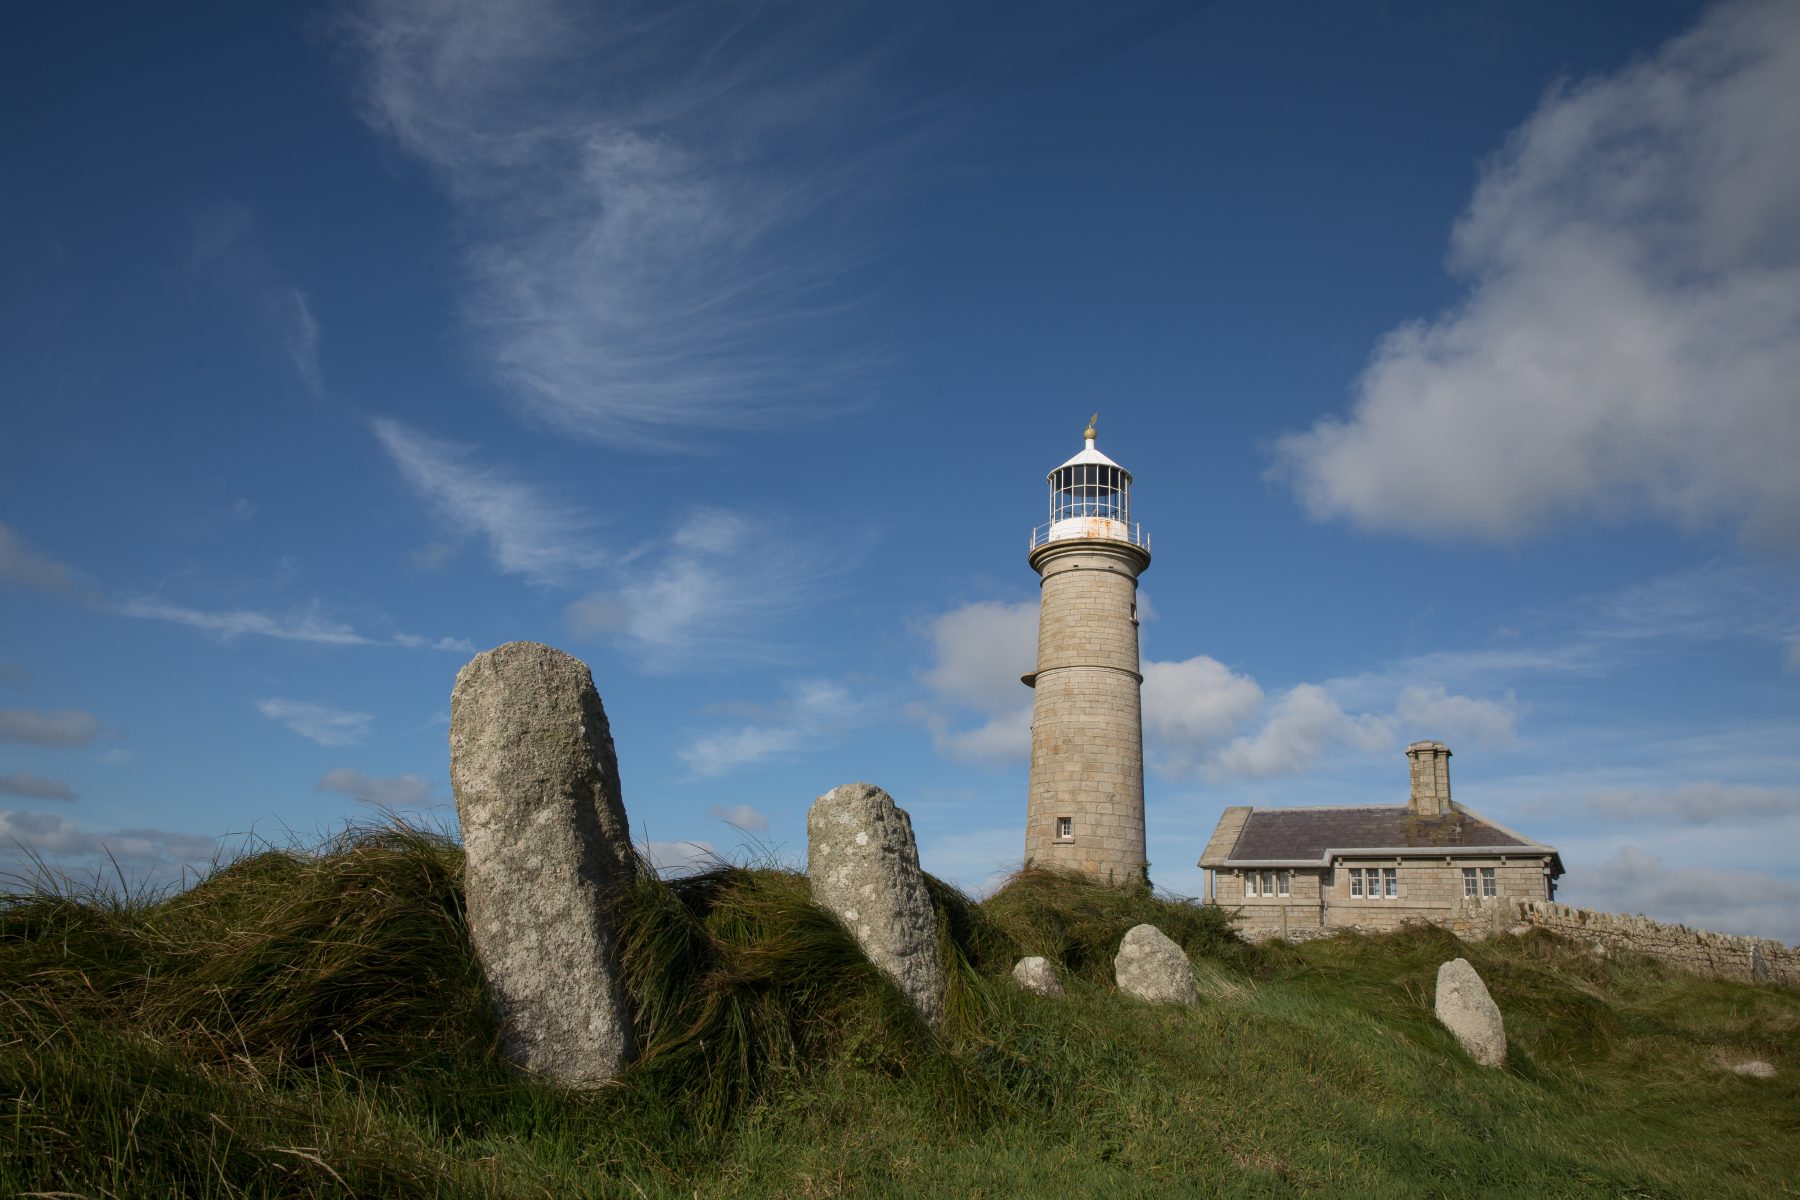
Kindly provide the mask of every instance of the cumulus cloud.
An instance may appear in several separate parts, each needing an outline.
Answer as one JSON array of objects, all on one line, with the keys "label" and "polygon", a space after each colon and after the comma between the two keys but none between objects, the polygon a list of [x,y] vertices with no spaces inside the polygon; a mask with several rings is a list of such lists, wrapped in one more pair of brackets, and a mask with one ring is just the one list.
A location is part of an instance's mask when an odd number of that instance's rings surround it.
[{"label": "cumulus cloud", "polygon": [[1252,678],[1236,673],[1210,657],[1199,656],[1178,662],[1147,662],[1143,665],[1142,712],[1147,746],[1165,768],[1178,772],[1191,768],[1201,753],[1235,731],[1263,706],[1264,692]]},{"label": "cumulus cloud", "polygon": [[659,672],[691,667],[714,667],[773,660],[786,650],[767,631],[830,593],[853,562],[840,552],[828,553],[822,545],[771,520],[754,521],[744,514],[713,508],[697,508],[685,514],[670,535],[633,552],[618,584],[585,595],[568,606],[565,617],[575,634],[612,639],[647,671]]},{"label": "cumulus cloud", "polygon": [[498,570],[541,584],[563,584],[570,576],[603,566],[607,555],[592,536],[600,522],[594,515],[555,499],[541,488],[474,461],[471,448],[432,437],[391,419],[376,419],[371,428],[409,485],[458,532],[483,539]]},{"label": "cumulus cloud", "polygon": [[255,706],[262,715],[280,723],[293,732],[323,746],[334,747],[354,744],[365,740],[371,730],[374,718],[371,714],[337,709],[317,703],[272,698],[257,701]]},{"label": "cumulus cloud", "polygon": [[[783,758],[834,743],[848,731],[868,721],[875,710],[873,702],[856,694],[842,683],[825,680],[805,680],[788,685],[786,698],[775,704],[751,708],[748,723],[695,736],[678,753],[695,777],[713,777],[769,759]],[[755,812],[740,805],[741,811]]]},{"label": "cumulus cloud", "polygon": [[[1031,693],[1019,680],[1035,666],[1038,610],[1036,602],[976,602],[942,613],[922,628],[931,645],[932,661],[920,680],[932,694],[931,701],[913,707],[913,713],[928,727],[938,751],[960,761],[1002,761],[1024,757],[1030,748]],[[972,711],[980,722],[972,728],[954,729],[958,716]]]},{"label": "cumulus cloud", "polygon": [[10,742],[55,748],[73,748],[87,745],[97,737],[101,728],[99,721],[89,713],[76,710],[39,711],[20,709],[0,709],[0,742]]},{"label": "cumulus cloud", "polygon": [[351,797],[361,803],[382,809],[418,808],[430,803],[429,786],[423,776],[411,773],[390,777],[374,777],[349,768],[338,768],[330,771],[317,782],[314,790],[340,793]]},{"label": "cumulus cloud", "polygon": [[1557,898],[1568,903],[1613,912],[1632,913],[1709,930],[1777,939],[1789,944],[1800,943],[1800,880],[1752,872],[1671,865],[1637,848],[1627,846],[1607,861],[1575,869],[1573,864]]},{"label": "cumulus cloud", "polygon": [[1753,820],[1800,816],[1800,788],[1749,785],[1702,781],[1675,786],[1616,789],[1594,792],[1581,800],[1581,807],[1590,814],[1607,820],[1636,824],[1734,825]]},{"label": "cumulus cloud", "polygon": [[691,874],[708,869],[722,862],[722,857],[711,844],[703,841],[649,841],[638,844],[638,852],[658,873],[666,876]]},{"label": "cumulus cloud", "polygon": [[0,585],[63,595],[78,595],[85,591],[73,569],[36,551],[14,529],[0,523]]},{"label": "cumulus cloud", "polygon": [[1518,714],[1518,701],[1510,691],[1497,701],[1450,693],[1442,686],[1411,685],[1402,689],[1394,713],[1395,728],[1404,736],[1406,730],[1422,730],[1420,736],[1471,742],[1488,749],[1503,747],[1512,741]]},{"label": "cumulus cloud", "polygon": [[221,851],[217,839],[196,834],[148,828],[130,828],[96,832],[56,815],[21,811],[0,811],[0,865],[13,874],[30,874],[35,860],[54,869],[95,868],[110,876],[115,867],[134,885],[171,869],[200,868],[215,861]]},{"label": "cumulus cloud", "polygon": [[733,806],[712,805],[708,810],[708,815],[743,830],[751,832],[760,832],[767,829],[769,823],[765,814],[748,804],[740,804]]},{"label": "cumulus cloud", "polygon": [[77,799],[76,793],[66,782],[39,776],[24,770],[18,770],[0,776],[0,793],[23,798],[71,802]]},{"label": "cumulus cloud", "polygon": [[1744,0],[1720,5],[1653,57],[1606,76],[1557,87],[1489,164],[1453,235],[1450,262],[1469,288],[1455,308],[1390,332],[1376,347],[1347,418],[1328,418],[1279,442],[1274,473],[1289,480],[1311,515],[1415,534],[1514,541],[1569,518],[1657,518],[1689,530],[1729,522],[1751,543],[1800,549],[1800,403],[1800,155],[1800,8],[1780,0]]},{"label": "cumulus cloud", "polygon": [[1370,754],[1390,746],[1394,737],[1387,722],[1370,714],[1348,715],[1322,687],[1314,684],[1301,684],[1287,691],[1273,704],[1262,727],[1253,734],[1237,737],[1210,759],[1206,767],[1210,774],[1261,778],[1301,772],[1313,766],[1327,750],[1346,743]]},{"label": "cumulus cloud", "polygon": [[862,74],[829,27],[841,18],[831,6],[785,10],[541,0],[445,5],[426,0],[364,0],[345,22],[360,61],[365,114],[372,125],[433,169],[455,205],[466,246],[463,315],[488,366],[524,411],[563,431],[612,443],[669,444],[693,431],[746,426],[845,402],[870,360],[832,339],[856,257],[836,216],[855,197],[881,192],[868,181],[879,152],[866,134],[856,144],[830,139],[863,93]]}]

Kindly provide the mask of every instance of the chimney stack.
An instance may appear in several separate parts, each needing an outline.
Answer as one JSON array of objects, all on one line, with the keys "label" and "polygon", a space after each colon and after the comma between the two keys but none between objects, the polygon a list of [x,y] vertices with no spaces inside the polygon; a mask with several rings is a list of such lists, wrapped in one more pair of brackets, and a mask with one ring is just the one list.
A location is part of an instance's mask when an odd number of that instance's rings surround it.
[{"label": "chimney stack", "polygon": [[1413,743],[1405,750],[1410,762],[1411,788],[1409,810],[1414,817],[1431,818],[1446,816],[1452,812],[1448,762],[1451,752],[1443,742],[1426,740]]}]

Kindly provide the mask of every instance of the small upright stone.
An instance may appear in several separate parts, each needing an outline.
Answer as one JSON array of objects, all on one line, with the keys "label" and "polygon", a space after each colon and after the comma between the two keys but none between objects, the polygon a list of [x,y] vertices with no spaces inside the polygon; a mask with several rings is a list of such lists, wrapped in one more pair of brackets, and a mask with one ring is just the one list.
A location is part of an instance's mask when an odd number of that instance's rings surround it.
[{"label": "small upright stone", "polygon": [[465,888],[470,934],[491,989],[507,1059],[528,1071],[576,1085],[596,1085],[619,1075],[633,1054],[633,1038],[608,905],[609,892],[630,879],[636,869],[608,723],[588,668],[577,659],[540,643],[512,642],[477,656],[460,670],[451,697],[451,774],[466,855]]},{"label": "small upright stone", "polygon": [[1183,949],[1153,925],[1139,924],[1126,933],[1115,958],[1115,981],[1120,992],[1151,1003],[1164,1004],[1195,1005],[1198,999],[1192,966]]},{"label": "small upright stone", "polygon": [[809,886],[814,901],[837,916],[851,932],[871,962],[891,978],[932,1026],[940,1023],[944,1013],[945,972],[938,948],[936,917],[918,860],[916,844],[909,817],[884,790],[864,782],[843,785],[817,798],[807,817]]},{"label": "small upright stone", "polygon": [[1436,979],[1435,1015],[1456,1037],[1465,1050],[1476,1062],[1489,1067],[1501,1067],[1505,1064],[1507,1046],[1503,1020],[1482,979],[1466,959],[1458,958],[1445,963],[1440,968]]},{"label": "small upright stone", "polygon": [[1012,973],[1014,980],[1025,989],[1042,996],[1055,997],[1063,995],[1064,990],[1052,965],[1042,956],[1032,956],[1021,959],[1015,966]]}]

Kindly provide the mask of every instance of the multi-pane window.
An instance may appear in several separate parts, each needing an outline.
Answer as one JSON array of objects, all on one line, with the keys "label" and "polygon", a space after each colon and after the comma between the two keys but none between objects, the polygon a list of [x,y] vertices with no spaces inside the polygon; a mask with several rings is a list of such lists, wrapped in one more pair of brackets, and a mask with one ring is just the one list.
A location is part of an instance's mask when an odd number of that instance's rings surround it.
[{"label": "multi-pane window", "polygon": [[1349,872],[1351,897],[1362,897],[1364,893],[1364,873],[1362,868],[1350,868]]},{"label": "multi-pane window", "polygon": [[1479,895],[1478,887],[1477,872],[1476,868],[1462,868],[1461,872],[1463,887],[1463,895],[1467,898],[1473,898]]},{"label": "multi-pane window", "polygon": [[1129,520],[1127,483],[1121,468],[1090,463],[1065,466],[1054,473],[1051,520],[1056,521],[1080,517],[1100,517],[1123,521]]},{"label": "multi-pane window", "polygon": [[1489,867],[1480,868],[1481,886],[1481,892],[1484,897],[1497,897],[1497,886],[1496,869]]},{"label": "multi-pane window", "polygon": [[1290,896],[1291,892],[1291,872],[1287,871],[1283,871],[1278,873],[1277,882],[1279,895],[1285,897]]},{"label": "multi-pane window", "polygon": [[1056,818],[1056,840],[1072,840],[1072,817],[1065,816]]},{"label": "multi-pane window", "polygon": [[1256,872],[1247,872],[1244,876],[1244,893],[1246,897],[1253,897],[1257,895],[1257,882],[1258,876]]},{"label": "multi-pane window", "polygon": [[1381,870],[1383,890],[1382,894],[1384,898],[1397,898],[1397,868],[1384,868]]}]

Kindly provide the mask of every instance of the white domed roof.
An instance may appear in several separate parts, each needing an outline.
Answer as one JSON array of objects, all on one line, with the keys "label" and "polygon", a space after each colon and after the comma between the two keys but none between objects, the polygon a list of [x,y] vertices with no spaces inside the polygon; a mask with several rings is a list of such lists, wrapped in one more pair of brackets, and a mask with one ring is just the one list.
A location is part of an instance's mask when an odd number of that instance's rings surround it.
[{"label": "white domed roof", "polygon": [[1083,449],[1060,465],[1057,470],[1076,465],[1092,464],[1117,468],[1124,473],[1127,479],[1131,477],[1129,471],[1097,449],[1093,438],[1087,438]]}]

